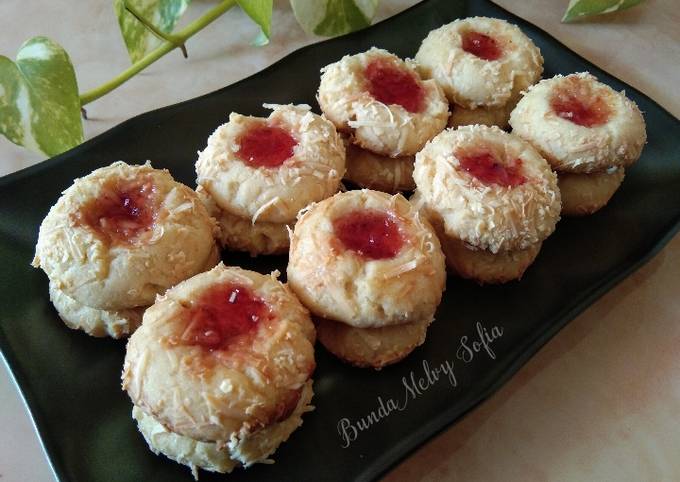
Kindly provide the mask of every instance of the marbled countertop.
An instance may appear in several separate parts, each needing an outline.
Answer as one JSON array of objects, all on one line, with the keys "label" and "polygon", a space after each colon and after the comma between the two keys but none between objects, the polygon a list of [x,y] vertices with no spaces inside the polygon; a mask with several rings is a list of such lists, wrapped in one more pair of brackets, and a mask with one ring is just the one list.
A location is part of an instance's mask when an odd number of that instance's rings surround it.
[{"label": "marbled countertop", "polygon": [[[680,480],[680,358],[677,354],[680,343],[680,236],[676,236],[659,254],[580,315],[545,346],[505,386],[465,418],[420,448],[384,477],[391,482],[455,480],[516,481],[541,480]],[[185,61],[178,52],[173,52],[111,94],[88,106],[87,137],[98,134],[134,115],[210,92],[258,71],[299,47],[317,40],[306,36],[295,22],[287,2],[276,1],[274,38],[269,46],[256,49],[249,44],[258,30],[235,8],[188,42],[190,57]],[[643,6],[571,26],[558,23],[567,2],[552,0],[498,1],[500,5],[540,27],[589,60],[649,95],[672,113],[680,118],[680,13],[674,0],[647,0]],[[3,0],[0,4],[0,53],[12,57],[25,38],[44,34],[60,42],[71,55],[82,91],[106,81],[129,64],[109,0],[72,3],[66,0],[40,1]],[[26,411],[4,367],[0,371],[0,480],[13,482],[54,480]],[[0,139],[0,176],[43,159]],[[378,18],[385,18],[417,2],[410,0],[382,0]],[[185,22],[210,7],[210,2],[195,1]]]}]

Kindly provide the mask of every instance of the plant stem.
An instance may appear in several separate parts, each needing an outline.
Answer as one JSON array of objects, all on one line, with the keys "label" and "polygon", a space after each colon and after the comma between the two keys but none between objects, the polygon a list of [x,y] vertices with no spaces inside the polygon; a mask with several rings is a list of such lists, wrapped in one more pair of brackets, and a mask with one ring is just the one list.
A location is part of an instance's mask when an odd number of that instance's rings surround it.
[{"label": "plant stem", "polygon": [[150,65],[174,49],[178,47],[177,43],[184,44],[188,39],[218,18],[236,4],[236,0],[222,0],[219,4],[202,16],[194,21],[172,36],[174,42],[167,40],[130,67],[111,80],[95,88],[80,95],[80,99],[81,107],[99,98],[113,90]]}]

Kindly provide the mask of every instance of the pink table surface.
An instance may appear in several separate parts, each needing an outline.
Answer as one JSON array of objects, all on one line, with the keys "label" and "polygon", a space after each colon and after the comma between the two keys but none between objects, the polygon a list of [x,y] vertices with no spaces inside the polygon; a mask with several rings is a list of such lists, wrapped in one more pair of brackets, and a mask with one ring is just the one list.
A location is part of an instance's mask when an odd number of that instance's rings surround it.
[{"label": "pink table surface", "polygon": [[[680,480],[680,358],[677,347],[680,343],[680,236],[676,236],[657,256],[576,318],[493,396],[465,418],[423,446],[385,476],[386,481],[482,480],[486,481],[579,480]],[[305,36],[295,24],[286,2],[278,1],[275,14],[280,18],[271,46],[257,50],[247,44],[257,31],[235,10],[190,41],[188,62],[173,53],[127,84],[88,108],[92,120],[85,125],[88,135],[94,135],[135,114],[203,94],[251,74],[298,47],[316,40]],[[648,0],[640,7],[573,26],[558,23],[567,1],[501,0],[500,5],[546,30],[587,59],[649,95],[676,116],[680,116],[680,10],[675,0]],[[91,88],[128,65],[108,0],[81,3],[77,8],[66,0],[31,2],[7,0],[0,3],[0,51],[11,57],[22,41],[33,35],[48,34],[63,43],[74,60],[81,88]],[[53,479],[22,404],[4,369],[0,373],[0,481],[49,481]],[[0,175],[25,167],[42,159],[0,139]],[[382,19],[412,4],[414,0],[382,1],[380,15]],[[195,2],[193,16],[210,4]],[[198,68],[207,75],[193,75]]]}]

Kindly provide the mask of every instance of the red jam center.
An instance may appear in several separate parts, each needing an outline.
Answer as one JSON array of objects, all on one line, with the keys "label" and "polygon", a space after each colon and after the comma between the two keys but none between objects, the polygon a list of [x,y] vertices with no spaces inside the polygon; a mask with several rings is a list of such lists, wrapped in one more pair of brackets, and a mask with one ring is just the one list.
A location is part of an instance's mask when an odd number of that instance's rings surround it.
[{"label": "red jam center", "polygon": [[335,235],[347,249],[354,251],[365,258],[374,260],[392,258],[398,254],[404,242],[397,223],[388,213],[372,210],[360,211],[356,210],[334,220],[333,225]]},{"label": "red jam center", "polygon": [[515,159],[511,164],[506,165],[499,161],[491,153],[482,153],[482,154],[458,156],[461,168],[486,185],[496,184],[505,187],[513,187],[518,186],[524,183],[526,179],[521,173],[522,162],[521,159]]},{"label": "red jam center", "polygon": [[467,31],[462,36],[462,46],[463,50],[479,58],[489,61],[497,60],[501,57],[503,52],[498,42],[493,38],[487,35],[472,31]]},{"label": "red jam center", "polygon": [[251,128],[240,137],[238,141],[240,147],[236,155],[249,166],[258,167],[274,168],[280,166],[285,161],[293,155],[294,147],[298,144],[288,131],[282,128],[274,126],[261,125],[256,127]]},{"label": "red jam center", "polygon": [[120,182],[102,187],[100,194],[96,199],[83,206],[79,214],[79,221],[88,226],[105,239],[112,242],[127,243],[132,243],[142,234],[152,228],[157,213],[152,199],[155,189],[153,183],[148,179],[129,182]]},{"label": "red jam center", "polygon": [[417,113],[423,110],[424,104],[424,92],[420,82],[413,73],[386,60],[382,59],[378,59],[369,63],[364,72],[365,77],[368,82],[368,90],[372,97],[385,104],[394,104],[399,105],[411,113]]},{"label": "red jam center", "polygon": [[557,116],[570,121],[578,125],[586,127],[592,127],[605,124],[608,120],[610,113],[610,108],[604,99],[598,95],[593,95],[589,92],[574,91],[567,89],[556,89],[553,94],[551,100],[551,107]]},{"label": "red jam center", "polygon": [[269,307],[262,300],[255,296],[249,288],[239,284],[228,283],[212,287],[202,294],[189,310],[187,315],[188,321],[185,331],[181,336],[182,343],[186,345],[200,346],[211,351],[224,349],[241,335],[247,334],[255,330],[260,322],[271,318]]}]

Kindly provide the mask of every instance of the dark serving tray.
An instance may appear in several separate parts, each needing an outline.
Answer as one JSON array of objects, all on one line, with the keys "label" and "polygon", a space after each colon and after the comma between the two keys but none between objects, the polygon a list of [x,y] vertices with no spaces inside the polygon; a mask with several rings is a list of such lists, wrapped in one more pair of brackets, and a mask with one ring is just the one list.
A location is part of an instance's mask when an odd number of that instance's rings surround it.
[{"label": "dark serving tray", "polygon": [[[348,481],[373,479],[497,390],[550,338],[579,313],[658,251],[680,227],[680,122],[647,97],[590,64],[539,29],[487,1],[429,0],[364,31],[303,48],[254,76],[206,96],[140,115],[56,158],[0,179],[0,307],[0,348],[26,400],[57,478],[63,481],[191,481],[189,470],[150,452],[130,417],[131,405],[119,382],[125,342],[92,338],[64,327],[49,302],[46,275],[30,266],[39,225],[48,210],[73,179],[119,159],[135,163],[151,158],[154,166],[168,168],[177,179],[193,186],[196,152],[204,147],[208,136],[232,111],[263,115],[262,103],[314,103],[320,68],[346,54],[380,46],[402,56],[413,56],[428,31],[461,16],[481,15],[504,18],[519,25],[541,49],[545,58],[545,76],[587,70],[634,99],[645,113],[650,138],[640,161],[628,171],[624,185],[605,209],[589,218],[562,220],[521,282],[484,288],[452,277],[426,343],[401,363],[378,372],[349,368],[318,348],[314,403],[318,409],[305,416],[305,423],[275,454],[276,464],[235,471],[228,480]],[[264,272],[276,268],[285,273],[286,257],[256,259],[225,253],[224,261]],[[224,476],[202,473],[201,481],[225,480]]]}]

